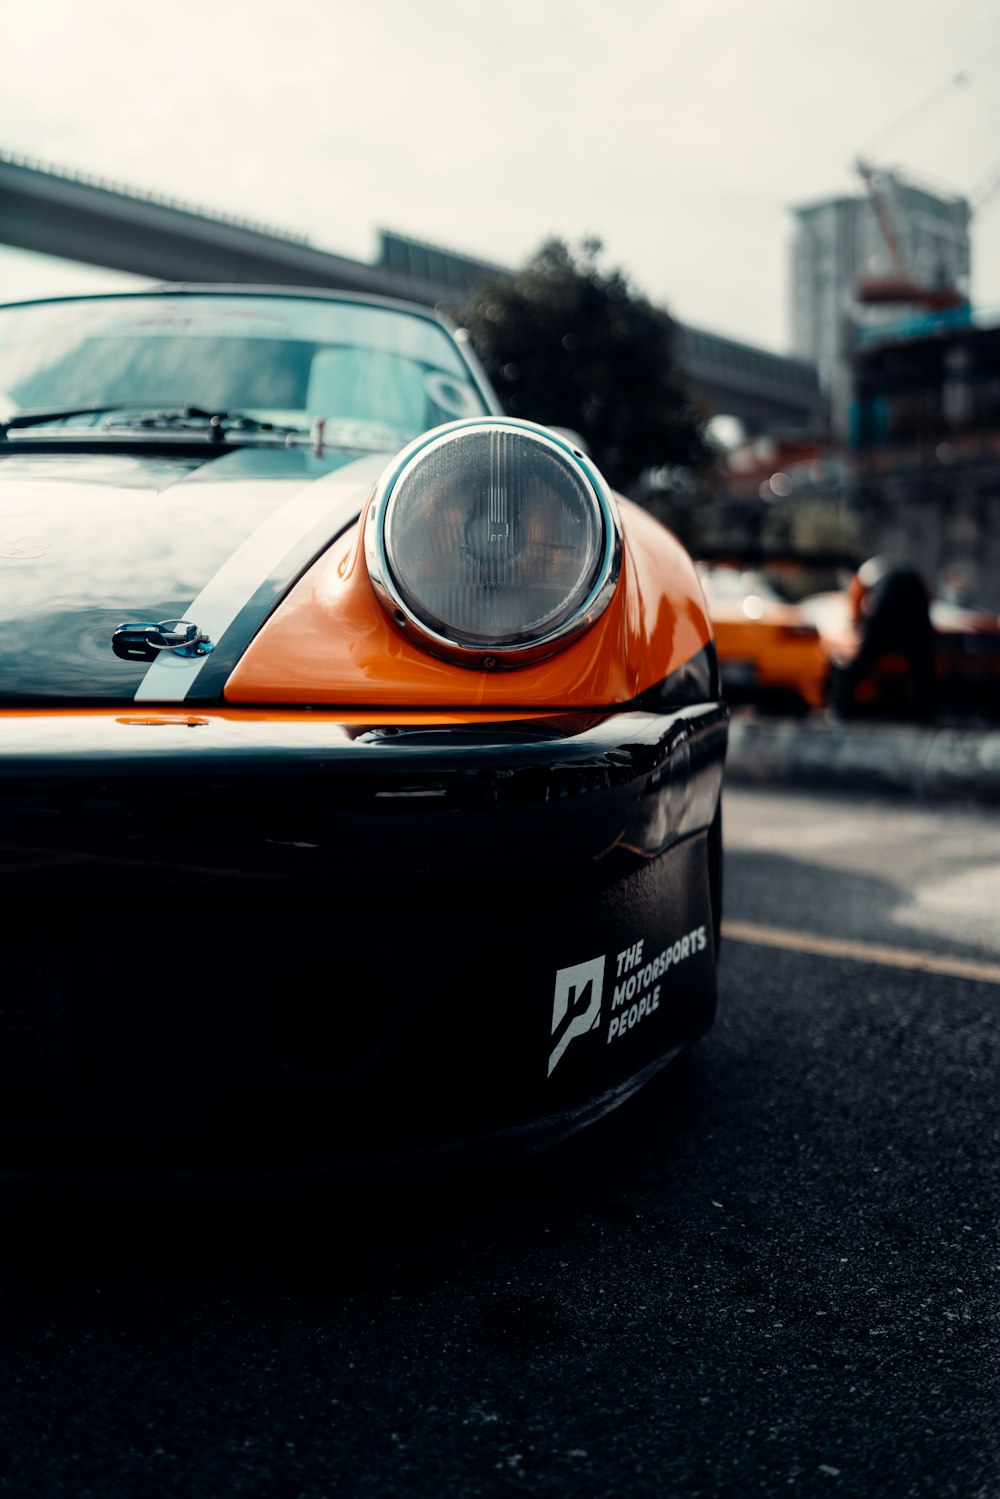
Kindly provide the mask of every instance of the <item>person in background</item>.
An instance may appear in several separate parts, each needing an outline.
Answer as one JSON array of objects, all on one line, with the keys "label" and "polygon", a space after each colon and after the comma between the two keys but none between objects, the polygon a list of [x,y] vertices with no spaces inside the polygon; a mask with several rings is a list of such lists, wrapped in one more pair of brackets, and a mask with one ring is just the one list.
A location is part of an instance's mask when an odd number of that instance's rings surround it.
[{"label": "person in background", "polygon": [[877,555],[863,564],[853,578],[847,593],[852,614],[861,634],[860,645],[854,659],[841,668],[833,682],[832,703],[836,715],[849,718],[856,710],[855,690],[885,656],[904,657],[907,667],[911,715],[927,720],[935,711],[934,632],[930,617],[928,588],[914,566]]}]

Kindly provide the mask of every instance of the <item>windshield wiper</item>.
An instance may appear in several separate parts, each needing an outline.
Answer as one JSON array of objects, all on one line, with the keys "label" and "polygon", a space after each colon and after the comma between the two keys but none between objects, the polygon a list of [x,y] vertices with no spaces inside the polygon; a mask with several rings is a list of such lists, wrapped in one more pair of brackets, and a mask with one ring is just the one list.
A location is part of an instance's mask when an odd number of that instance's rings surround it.
[{"label": "windshield wiper", "polygon": [[309,428],[266,421],[239,411],[215,411],[189,404],[174,408],[152,409],[144,408],[141,413],[118,418],[108,423],[108,427],[148,430],[187,428],[204,432],[209,442],[224,443],[230,434],[249,433],[272,434],[276,436],[309,435]]},{"label": "windshield wiper", "polygon": [[148,403],[116,401],[73,406],[60,406],[27,410],[19,412],[0,421],[0,441],[6,440],[9,430],[22,429],[83,415],[96,415],[125,409],[131,406],[144,406]]},{"label": "windshield wiper", "polygon": [[264,421],[245,413],[228,411],[214,411],[190,404],[157,406],[149,402],[131,401],[111,401],[82,405],[26,410],[0,421],[0,442],[7,440],[9,432],[66,420],[77,416],[129,413],[105,424],[107,428],[125,428],[129,430],[168,430],[186,427],[203,432],[209,442],[224,443],[229,433],[249,432],[279,435],[308,435],[308,429]]}]

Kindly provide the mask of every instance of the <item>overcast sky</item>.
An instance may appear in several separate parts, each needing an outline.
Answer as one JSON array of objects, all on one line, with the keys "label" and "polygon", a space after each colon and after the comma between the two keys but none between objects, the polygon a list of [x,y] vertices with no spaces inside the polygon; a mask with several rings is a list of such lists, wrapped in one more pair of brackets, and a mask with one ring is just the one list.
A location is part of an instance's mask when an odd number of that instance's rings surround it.
[{"label": "overcast sky", "polygon": [[[1000,7],[995,0],[502,0],[171,0],[159,6],[119,0],[0,0],[3,46],[0,148],[272,223],[345,255],[372,260],[380,226],[503,264],[518,265],[547,236],[597,236],[639,290],[683,320],[781,351],[789,347],[787,296],[791,205],[860,188],[851,166],[858,152],[972,197],[1000,171]],[[111,281],[2,249],[0,253],[0,299],[49,293]],[[1000,189],[973,219],[973,300],[1000,309]]]}]

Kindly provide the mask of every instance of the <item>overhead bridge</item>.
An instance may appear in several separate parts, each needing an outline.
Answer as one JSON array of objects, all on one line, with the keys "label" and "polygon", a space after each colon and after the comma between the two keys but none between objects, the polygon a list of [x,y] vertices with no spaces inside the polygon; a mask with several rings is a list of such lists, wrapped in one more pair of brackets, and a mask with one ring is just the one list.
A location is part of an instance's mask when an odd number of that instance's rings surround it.
[{"label": "overhead bridge", "polygon": [[[505,268],[383,231],[378,261],[370,263],[340,256],[269,224],[192,205],[85,174],[71,173],[25,158],[0,154],[0,244],[164,281],[307,286],[386,295],[433,305],[460,306],[477,279]],[[814,367],[688,325],[679,325],[680,349],[692,394],[707,413],[738,416],[751,434],[821,425],[826,414]]]}]

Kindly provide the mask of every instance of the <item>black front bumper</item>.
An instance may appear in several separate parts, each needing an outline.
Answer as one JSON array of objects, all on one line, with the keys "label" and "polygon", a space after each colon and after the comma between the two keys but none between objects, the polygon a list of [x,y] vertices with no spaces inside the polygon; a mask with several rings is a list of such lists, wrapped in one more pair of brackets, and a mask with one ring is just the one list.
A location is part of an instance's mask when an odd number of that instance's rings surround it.
[{"label": "black front bumper", "polygon": [[305,714],[274,721],[243,716],[10,716],[0,733],[0,882],[8,924],[0,970],[0,1172],[8,1178],[201,1180],[311,1173],[539,1141],[597,1117],[708,1027],[714,1011],[713,825],[727,737],[725,708],[714,702],[665,714],[572,715],[452,728],[351,725]]}]

